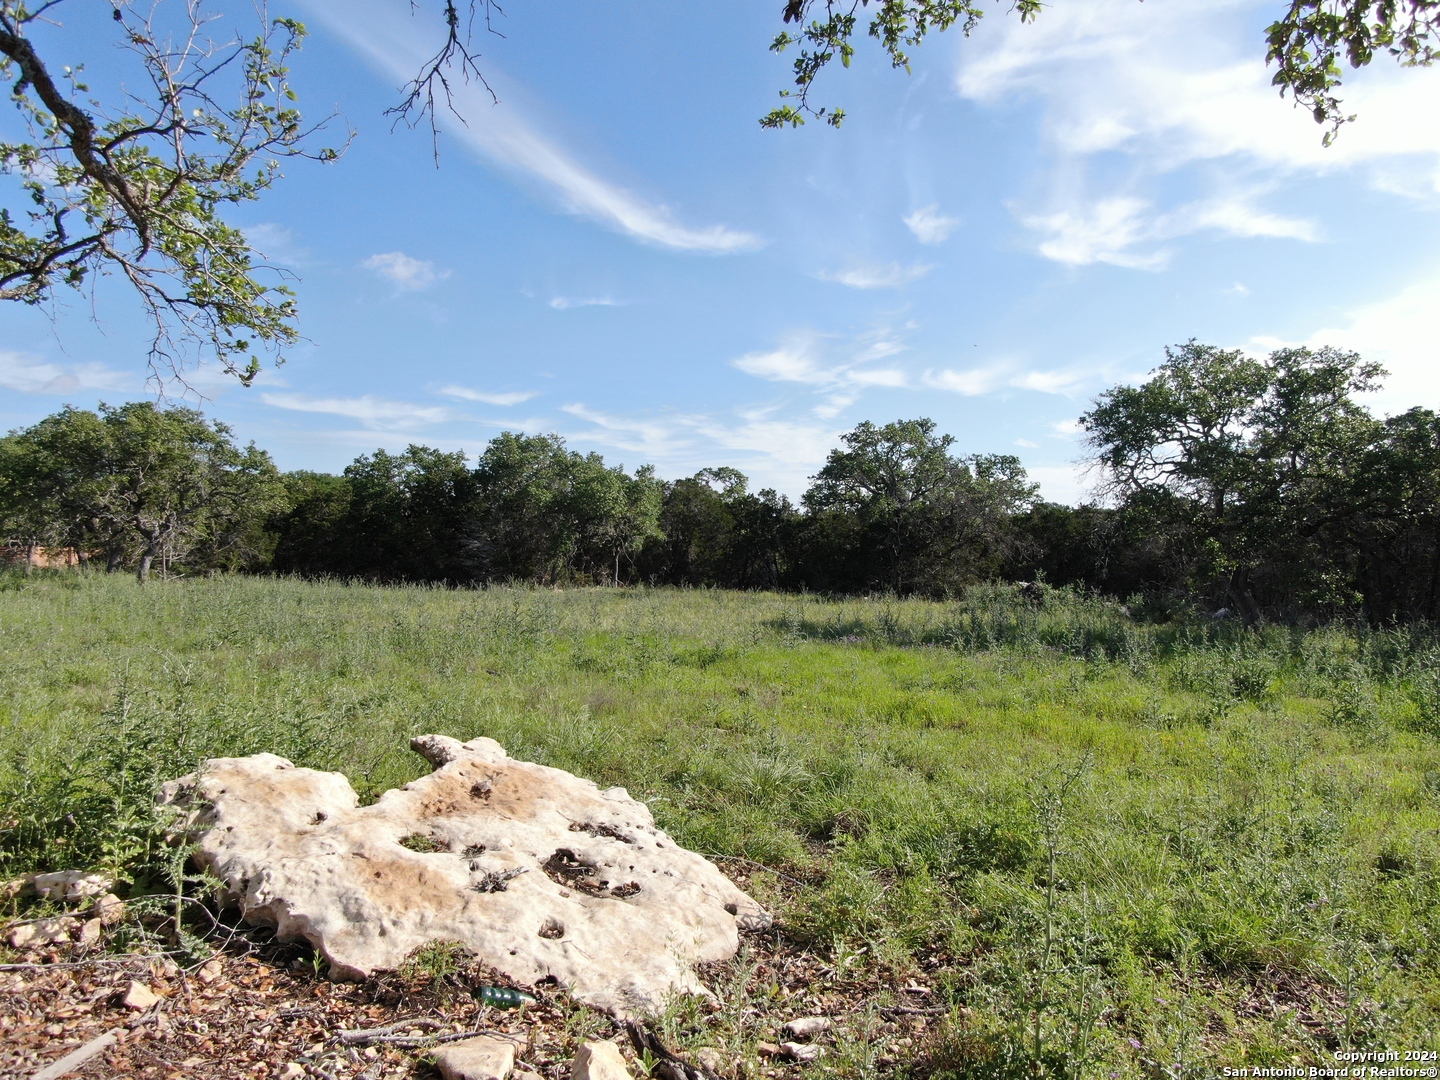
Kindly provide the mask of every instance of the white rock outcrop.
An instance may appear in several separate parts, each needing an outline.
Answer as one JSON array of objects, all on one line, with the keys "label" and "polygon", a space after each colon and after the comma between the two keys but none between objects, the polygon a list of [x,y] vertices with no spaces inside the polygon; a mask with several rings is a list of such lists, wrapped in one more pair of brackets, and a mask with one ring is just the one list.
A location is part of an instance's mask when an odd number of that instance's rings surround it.
[{"label": "white rock outcrop", "polygon": [[553,978],[579,1000],[622,1017],[659,1010],[674,993],[706,993],[693,971],[696,963],[727,959],[737,951],[739,931],[765,929],[771,917],[704,857],[679,847],[655,825],[648,808],[619,787],[605,790],[568,772],[511,759],[496,741],[425,735],[411,743],[436,769],[363,808],[345,775],[300,768],[272,754],[208,760],[197,773],[164,785],[160,801],[185,810],[185,828],[199,863],[224,882],[225,900],[240,908],[248,921],[273,927],[281,939],[306,939],[328,959],[333,977],[353,979],[400,966],[412,951],[434,941],[455,941],[523,986]]}]

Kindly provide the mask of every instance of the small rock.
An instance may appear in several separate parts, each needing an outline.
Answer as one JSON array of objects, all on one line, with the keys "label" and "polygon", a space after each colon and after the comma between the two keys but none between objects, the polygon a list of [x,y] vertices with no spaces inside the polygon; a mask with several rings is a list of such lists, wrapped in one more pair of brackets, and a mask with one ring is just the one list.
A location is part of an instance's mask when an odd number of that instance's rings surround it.
[{"label": "small rock", "polygon": [[615,1043],[601,1040],[583,1042],[573,1061],[571,1073],[572,1080],[631,1080],[631,1074],[624,1059]]},{"label": "small rock", "polygon": [[278,1074],[279,1080],[298,1080],[305,1075],[305,1070],[303,1066],[296,1062],[289,1062],[281,1068]]},{"label": "small rock", "polygon": [[125,913],[125,905],[114,893],[106,893],[94,902],[93,912],[101,921],[106,928],[112,926],[123,920]]},{"label": "small rock", "polygon": [[98,918],[93,918],[82,923],[77,938],[78,943],[83,946],[91,946],[96,944],[100,941],[102,934],[102,921]]},{"label": "small rock", "polygon": [[45,899],[70,902],[97,897],[110,892],[114,885],[114,880],[104,875],[73,870],[36,874],[32,886],[36,894]]},{"label": "small rock", "polygon": [[781,1056],[783,1052],[780,1046],[762,1041],[756,1044],[756,1050],[759,1055],[763,1057],[777,1057]]},{"label": "small rock", "polygon": [[437,1068],[444,1080],[507,1080],[514,1067],[516,1044],[510,1040],[482,1036],[452,1043],[436,1048],[432,1053]]},{"label": "small rock", "polygon": [[203,984],[207,986],[219,979],[223,972],[222,966],[218,960],[212,959],[200,967],[196,974],[196,978]]},{"label": "small rock", "polygon": [[13,928],[7,936],[7,941],[13,949],[32,949],[69,940],[69,931],[74,922],[69,918],[58,916],[28,922]]},{"label": "small rock", "polygon": [[146,984],[132,980],[127,985],[126,991],[120,1002],[125,1006],[133,1011],[143,1011],[152,1007],[162,999]]},{"label": "small rock", "polygon": [[809,1062],[818,1059],[821,1054],[821,1047],[815,1045],[790,1042],[783,1042],[778,1046],[782,1056],[797,1062]]},{"label": "small rock", "polygon": [[703,1047],[694,1050],[694,1057],[699,1064],[714,1074],[724,1076],[730,1072],[732,1063],[722,1051],[711,1047]]},{"label": "small rock", "polygon": [[830,1029],[832,1025],[831,1019],[820,1015],[793,1019],[784,1025],[784,1032],[798,1039],[809,1039]]}]

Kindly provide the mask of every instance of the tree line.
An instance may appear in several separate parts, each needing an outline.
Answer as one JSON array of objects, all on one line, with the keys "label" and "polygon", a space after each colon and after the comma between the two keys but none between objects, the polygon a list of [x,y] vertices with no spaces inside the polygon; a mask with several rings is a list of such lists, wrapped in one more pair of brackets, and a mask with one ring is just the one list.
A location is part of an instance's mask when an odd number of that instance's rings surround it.
[{"label": "tree line", "polygon": [[148,575],[228,570],[399,582],[662,585],[950,596],[987,579],[1037,580],[1092,589],[1166,613],[1224,610],[1245,621],[1359,617],[1378,622],[1436,620],[1440,603],[1440,416],[1425,407],[1379,418],[1356,399],[1379,385],[1383,370],[1339,349],[1281,349],[1262,359],[1192,341],[1170,349],[1146,382],[1104,392],[1080,418],[1100,501],[1076,507],[1044,502],[1014,455],[964,454],[928,419],[861,424],[841,437],[798,504],[772,489],[754,490],[739,470],[721,466],[668,482],[647,465],[632,472],[570,449],[559,435],[500,434],[472,464],[465,454],[421,446],[360,456],[339,475],[278,471],[264,450],[237,446],[230,429],[192,409],[142,402],[90,411],[68,408],[0,440],[0,532],[23,559],[47,547],[72,549],[83,563]]}]

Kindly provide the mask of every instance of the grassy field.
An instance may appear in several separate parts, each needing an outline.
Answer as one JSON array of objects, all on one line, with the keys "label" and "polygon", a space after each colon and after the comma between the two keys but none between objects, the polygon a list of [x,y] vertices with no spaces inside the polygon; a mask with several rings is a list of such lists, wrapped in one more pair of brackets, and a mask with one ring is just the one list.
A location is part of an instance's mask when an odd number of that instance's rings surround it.
[{"label": "grassy field", "polygon": [[273,751],[304,765],[344,771],[368,798],[425,770],[405,744],[418,732],[494,736],[514,755],[628,787],[684,845],[756,862],[755,893],[778,908],[787,938],[825,957],[832,968],[900,985],[920,972],[947,996],[952,1011],[892,1067],[857,1058],[854,1070],[961,1076],[1213,1076],[1222,1065],[1333,1064],[1333,1050],[1435,1048],[1440,1038],[1440,651],[1430,634],[1137,623],[1120,606],[1053,590],[1029,599],[1012,588],[979,588],[956,604],[691,591],[444,591],[236,578],[159,583],[58,573],[0,583],[0,870],[109,865],[145,887],[155,864],[152,787],[208,756]]}]

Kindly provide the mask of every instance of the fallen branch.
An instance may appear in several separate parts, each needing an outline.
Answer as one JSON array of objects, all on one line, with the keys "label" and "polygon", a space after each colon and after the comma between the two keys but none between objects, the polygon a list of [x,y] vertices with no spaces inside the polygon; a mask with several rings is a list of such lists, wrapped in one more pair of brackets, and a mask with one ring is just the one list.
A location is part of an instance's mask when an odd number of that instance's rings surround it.
[{"label": "fallen branch", "polygon": [[490,1029],[482,1029],[444,1034],[418,1035],[405,1034],[409,1029],[422,1028],[434,1029],[445,1026],[443,1022],[428,1018],[413,1018],[370,1029],[345,1029],[338,1032],[338,1040],[343,1045],[369,1045],[380,1044],[402,1049],[424,1048],[484,1035],[512,1038],[506,1033]]},{"label": "fallen branch", "polygon": [[31,1080],[56,1080],[63,1075],[77,1070],[82,1065],[114,1044],[125,1028],[115,1028],[93,1039],[46,1067],[33,1074]]}]

